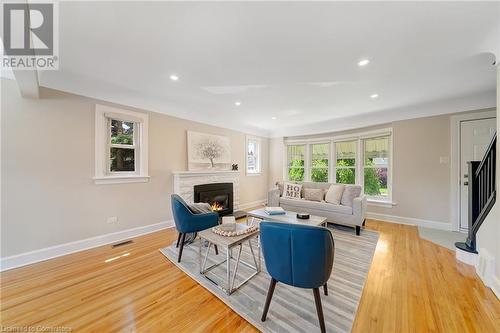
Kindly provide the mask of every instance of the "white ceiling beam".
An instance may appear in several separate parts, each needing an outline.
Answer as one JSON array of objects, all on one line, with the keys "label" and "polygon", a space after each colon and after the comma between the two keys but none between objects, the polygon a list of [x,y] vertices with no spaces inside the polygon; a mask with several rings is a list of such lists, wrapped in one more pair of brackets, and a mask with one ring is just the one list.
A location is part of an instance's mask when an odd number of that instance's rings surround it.
[{"label": "white ceiling beam", "polygon": [[39,87],[38,74],[36,69],[30,70],[19,70],[13,69],[14,76],[18,85],[21,95],[26,98],[39,98],[40,96],[39,91]]},{"label": "white ceiling beam", "polygon": [[[33,69],[21,70],[12,68],[12,72],[17,83],[20,91],[21,96],[28,98],[39,98],[39,84],[38,75],[36,67]],[[8,57],[10,55],[6,54],[3,48],[3,42],[2,40],[1,50],[4,55]],[[31,57],[35,57],[34,51],[30,51],[33,52],[27,56]],[[29,6],[28,1],[18,1],[25,3],[27,7]],[[32,39],[30,39],[30,43],[32,44]]]}]

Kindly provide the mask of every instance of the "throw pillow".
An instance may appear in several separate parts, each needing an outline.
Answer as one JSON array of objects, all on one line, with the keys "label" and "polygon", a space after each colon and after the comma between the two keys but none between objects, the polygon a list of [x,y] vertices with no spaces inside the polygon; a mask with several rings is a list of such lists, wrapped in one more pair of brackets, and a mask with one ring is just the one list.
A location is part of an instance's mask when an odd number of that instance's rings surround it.
[{"label": "throw pillow", "polygon": [[316,201],[320,202],[323,200],[324,196],[324,190],[322,189],[315,189],[309,188],[305,188],[303,189],[304,195],[304,199],[307,200],[312,201]]},{"label": "throw pillow", "polygon": [[196,214],[200,214],[212,212],[212,211],[211,207],[209,203],[190,203],[192,204],[188,204],[188,208],[190,209],[192,213]]},{"label": "throw pillow", "polygon": [[361,186],[359,185],[346,185],[343,193],[341,201],[341,204],[347,206],[352,207],[354,198],[359,197],[361,193]]},{"label": "throw pillow", "polygon": [[278,188],[280,192],[280,196],[283,196],[283,192],[284,186],[283,182],[276,182],[276,184],[275,184]]},{"label": "throw pillow", "polygon": [[293,199],[300,199],[301,197],[301,192],[302,186],[303,185],[286,182],[284,184],[283,197]]},{"label": "throw pillow", "polygon": [[326,202],[334,204],[339,205],[341,201],[345,186],[346,185],[340,184],[332,184],[328,190],[325,196],[325,200]]}]

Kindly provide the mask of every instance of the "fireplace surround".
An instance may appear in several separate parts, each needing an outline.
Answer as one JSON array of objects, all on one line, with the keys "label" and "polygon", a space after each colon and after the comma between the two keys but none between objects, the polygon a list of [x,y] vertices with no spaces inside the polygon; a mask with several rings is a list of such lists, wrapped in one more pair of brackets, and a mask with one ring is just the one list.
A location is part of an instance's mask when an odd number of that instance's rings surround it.
[{"label": "fireplace surround", "polygon": [[201,202],[211,204],[212,210],[218,212],[220,216],[231,215],[233,212],[234,207],[233,202],[233,183],[211,183],[207,184],[194,185],[194,203]]}]

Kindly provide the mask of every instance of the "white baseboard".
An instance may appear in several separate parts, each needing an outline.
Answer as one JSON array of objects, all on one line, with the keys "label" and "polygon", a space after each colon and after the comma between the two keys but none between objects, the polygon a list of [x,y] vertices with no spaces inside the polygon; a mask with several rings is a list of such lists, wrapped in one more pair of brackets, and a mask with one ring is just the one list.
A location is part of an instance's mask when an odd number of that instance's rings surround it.
[{"label": "white baseboard", "polygon": [[252,208],[264,205],[267,201],[267,199],[262,199],[257,201],[249,202],[244,204],[240,204],[238,208],[243,210],[245,209]]},{"label": "white baseboard", "polygon": [[495,258],[489,251],[484,248],[480,248],[479,251],[477,264],[475,266],[476,272],[479,277],[485,286],[491,288],[495,295],[500,301],[500,279],[496,275],[496,262]]},{"label": "white baseboard", "polygon": [[494,276],[492,279],[492,284],[491,288],[494,293],[498,299],[499,301],[500,299],[500,280],[498,277]]},{"label": "white baseboard", "polygon": [[370,219],[380,220],[381,221],[395,223],[419,226],[429,228],[451,231],[452,227],[451,223],[441,222],[421,219],[389,215],[367,212],[367,218]]},{"label": "white baseboard", "polygon": [[139,236],[175,226],[173,220],[153,224],[125,230],[89,238],[41,249],[7,257],[0,258],[0,271],[3,271],[27,265],[77,252],[96,247]]},{"label": "white baseboard", "polygon": [[457,260],[466,264],[471,265],[475,267],[477,266],[478,258],[478,254],[465,251],[458,248],[455,248],[455,254],[456,260]]}]

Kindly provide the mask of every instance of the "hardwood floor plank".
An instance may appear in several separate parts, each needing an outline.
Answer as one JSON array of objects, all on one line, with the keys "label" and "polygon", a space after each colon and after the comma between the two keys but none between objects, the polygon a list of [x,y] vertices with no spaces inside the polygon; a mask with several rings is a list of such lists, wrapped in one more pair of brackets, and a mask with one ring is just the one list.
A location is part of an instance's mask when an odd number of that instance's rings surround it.
[{"label": "hardwood floor plank", "polygon": [[[135,238],[133,243],[117,248],[105,246],[0,273],[0,321],[2,326],[16,326],[35,325],[72,327],[74,332],[253,332],[257,330],[218,299],[177,268],[160,253],[159,249],[176,241],[177,233],[172,228]],[[500,303],[493,293],[480,282],[473,267],[457,262],[452,251],[420,238],[416,227],[369,220],[366,228],[380,232],[380,237],[353,328],[353,332],[500,332]]]}]

